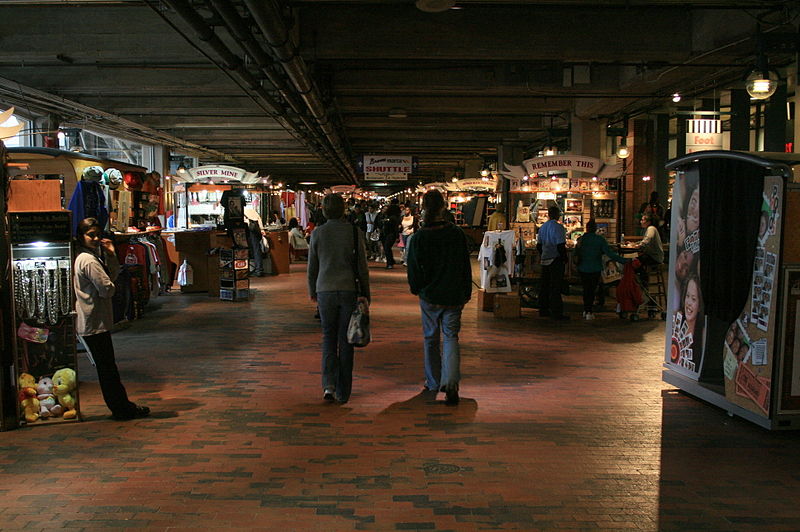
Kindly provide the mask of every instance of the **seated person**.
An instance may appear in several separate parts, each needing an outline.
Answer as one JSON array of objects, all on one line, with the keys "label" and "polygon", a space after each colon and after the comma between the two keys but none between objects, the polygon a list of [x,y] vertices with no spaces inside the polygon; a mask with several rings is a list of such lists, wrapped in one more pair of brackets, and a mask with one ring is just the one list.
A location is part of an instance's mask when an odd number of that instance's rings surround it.
[{"label": "seated person", "polygon": [[645,230],[645,236],[635,245],[639,250],[638,259],[643,267],[639,269],[639,275],[642,286],[647,287],[648,283],[648,271],[647,267],[664,263],[664,253],[660,236],[657,227],[658,221],[655,215],[648,213],[644,213],[641,220],[641,225]]},{"label": "seated person", "polygon": [[299,221],[295,218],[291,218],[288,225],[289,233],[289,242],[291,247],[296,250],[307,250],[309,246],[303,230],[299,226]]}]

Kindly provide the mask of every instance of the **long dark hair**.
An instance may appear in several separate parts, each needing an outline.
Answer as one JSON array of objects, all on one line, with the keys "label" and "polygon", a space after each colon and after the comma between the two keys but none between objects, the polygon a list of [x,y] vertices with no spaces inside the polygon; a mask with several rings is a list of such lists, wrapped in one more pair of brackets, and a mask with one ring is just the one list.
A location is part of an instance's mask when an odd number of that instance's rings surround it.
[{"label": "long dark hair", "polygon": [[422,207],[424,210],[424,222],[426,226],[437,220],[441,217],[441,213],[446,204],[443,196],[439,190],[435,189],[432,189],[424,194],[422,201]]}]

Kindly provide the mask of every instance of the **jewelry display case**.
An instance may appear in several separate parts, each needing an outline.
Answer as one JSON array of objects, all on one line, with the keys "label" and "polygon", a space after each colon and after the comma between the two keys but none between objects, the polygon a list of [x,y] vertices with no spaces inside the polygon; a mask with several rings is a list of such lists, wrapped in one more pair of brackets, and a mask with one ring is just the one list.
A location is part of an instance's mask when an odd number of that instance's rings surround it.
[{"label": "jewelry display case", "polygon": [[16,333],[14,374],[20,405],[20,424],[40,424],[78,419],[76,338],[72,288],[72,268],[73,260],[70,239],[70,211],[18,212],[9,214],[10,230],[10,249],[14,311],[14,329]]}]

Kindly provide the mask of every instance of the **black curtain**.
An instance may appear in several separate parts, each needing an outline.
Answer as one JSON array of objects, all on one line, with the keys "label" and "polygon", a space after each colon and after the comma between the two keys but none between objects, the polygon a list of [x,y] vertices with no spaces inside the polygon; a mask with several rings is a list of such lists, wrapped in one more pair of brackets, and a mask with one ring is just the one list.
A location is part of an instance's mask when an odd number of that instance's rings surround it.
[{"label": "black curtain", "polygon": [[700,211],[700,280],[705,312],[708,318],[703,365],[699,378],[704,382],[723,385],[723,342],[727,329],[738,317],[746,304],[752,282],[753,267],[758,236],[764,181],[764,169],[758,165],[733,159],[704,159],[699,161]]}]

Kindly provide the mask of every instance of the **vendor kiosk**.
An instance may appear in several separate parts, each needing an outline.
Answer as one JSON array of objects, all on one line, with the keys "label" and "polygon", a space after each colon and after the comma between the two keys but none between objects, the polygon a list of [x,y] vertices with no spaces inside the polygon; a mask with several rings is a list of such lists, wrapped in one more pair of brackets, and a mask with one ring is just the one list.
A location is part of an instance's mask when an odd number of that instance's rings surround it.
[{"label": "vendor kiosk", "polygon": [[800,429],[800,244],[797,239],[783,238],[786,232],[800,223],[800,186],[793,177],[792,168],[800,159],[795,154],[750,154],[726,151],[702,151],[671,160],[666,167],[676,172],[672,203],[667,320],[663,380],[682,390],[768,429]]}]

